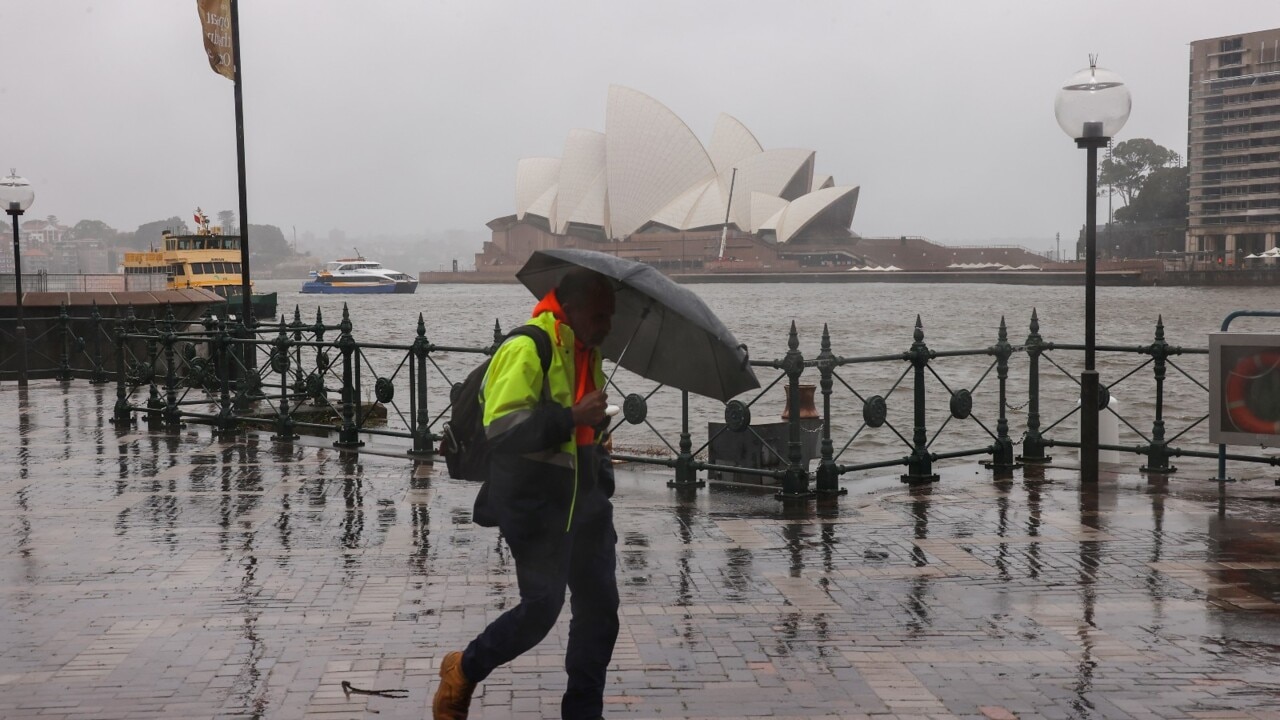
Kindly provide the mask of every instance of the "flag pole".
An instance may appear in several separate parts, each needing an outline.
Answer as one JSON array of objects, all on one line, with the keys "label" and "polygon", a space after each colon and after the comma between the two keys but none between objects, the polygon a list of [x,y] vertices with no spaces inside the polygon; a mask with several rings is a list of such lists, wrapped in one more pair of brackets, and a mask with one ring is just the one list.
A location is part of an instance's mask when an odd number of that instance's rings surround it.
[{"label": "flag pole", "polygon": [[251,287],[249,241],[247,214],[246,168],[242,92],[242,70],[238,15],[238,0],[230,0],[230,17],[234,71],[234,94],[238,171],[238,188],[242,290],[242,301],[241,322],[248,329],[251,315]]}]

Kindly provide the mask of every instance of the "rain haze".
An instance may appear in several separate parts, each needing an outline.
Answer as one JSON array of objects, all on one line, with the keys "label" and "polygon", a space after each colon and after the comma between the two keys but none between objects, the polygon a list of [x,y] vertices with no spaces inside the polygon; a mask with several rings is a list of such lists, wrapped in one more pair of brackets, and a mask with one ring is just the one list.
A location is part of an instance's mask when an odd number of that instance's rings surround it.
[{"label": "rain haze", "polygon": [[[515,163],[522,157],[559,156],[570,128],[605,129],[606,96],[611,83],[635,88],[668,106],[706,144],[718,113],[727,112],[747,126],[766,149],[796,147],[816,150],[816,172],[862,188],[852,230],[866,236],[921,235],[946,244],[1014,243],[1049,250],[1056,232],[1073,239],[1083,222],[1085,158],[1053,120],[1054,92],[1092,54],[1126,79],[1133,97],[1133,115],[1116,140],[1146,137],[1186,156],[1189,42],[1280,26],[1280,3],[1270,0],[1231,2],[742,2],[351,2],[344,0],[244,0],[240,7],[249,220],[316,236],[398,235],[434,242],[450,229],[473,234],[477,251],[489,220],[514,212]],[[3,0],[0,17],[7,36],[0,46],[0,164],[30,179],[37,192],[33,216],[57,215],[64,224],[95,218],[123,231],[202,207],[208,213],[237,208],[233,83],[209,69],[194,0]]]}]

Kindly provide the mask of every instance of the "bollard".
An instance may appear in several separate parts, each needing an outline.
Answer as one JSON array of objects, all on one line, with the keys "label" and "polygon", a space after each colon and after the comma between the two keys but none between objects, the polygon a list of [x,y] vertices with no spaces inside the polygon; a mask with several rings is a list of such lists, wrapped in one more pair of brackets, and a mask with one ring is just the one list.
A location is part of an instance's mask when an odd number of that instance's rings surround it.
[{"label": "bollard", "polygon": [[917,316],[911,349],[904,356],[912,363],[914,370],[914,387],[913,391],[914,427],[911,453],[908,458],[908,472],[900,476],[902,482],[913,485],[937,482],[940,476],[932,472],[932,458],[927,446],[925,373],[931,354],[923,339],[924,335],[920,315]]},{"label": "bollard", "polygon": [[1146,349],[1153,359],[1156,394],[1155,415],[1152,429],[1151,442],[1146,451],[1148,463],[1140,468],[1141,472],[1157,474],[1168,474],[1176,472],[1177,468],[1168,463],[1171,456],[1165,437],[1165,424],[1163,420],[1163,387],[1167,372],[1167,359],[1173,349],[1166,343],[1162,315],[1157,320],[1154,342]]},{"label": "bollard", "polygon": [[817,364],[820,375],[820,390],[823,397],[823,419],[819,466],[816,473],[816,492],[820,495],[838,495],[847,493],[847,489],[839,488],[839,469],[833,458],[833,444],[831,438],[831,399],[836,358],[832,352],[828,326],[824,324]]},{"label": "bollard", "polygon": [[1045,455],[1045,441],[1040,431],[1039,394],[1039,363],[1041,355],[1047,346],[1039,332],[1038,312],[1033,308],[1030,324],[1030,331],[1025,344],[1025,350],[1029,360],[1028,383],[1027,428],[1023,443],[1023,453],[1016,459],[1026,464],[1047,464],[1052,457]]},{"label": "bollard", "polygon": [[996,440],[992,447],[992,460],[986,464],[989,469],[993,470],[996,477],[1023,466],[1014,460],[1013,443],[1008,434],[1009,423],[1006,412],[1007,398],[1007,384],[1009,365],[1008,361],[1013,352],[1013,347],[1008,341],[1007,326],[1003,315],[999,324],[997,344],[989,349],[996,356],[997,368],[999,407],[997,425]]},{"label": "bollard", "polygon": [[347,305],[344,303],[342,320],[339,325],[340,334],[337,344],[342,355],[343,367],[343,374],[341,396],[341,425],[338,439],[333,445],[339,448],[354,448],[365,444],[359,440],[358,429],[355,423],[355,404],[358,400],[356,393],[355,369],[354,364],[355,340],[351,334],[352,326]]},{"label": "bollard", "polygon": [[788,378],[789,395],[787,468],[783,477],[782,489],[777,493],[776,497],[783,500],[813,497],[813,492],[808,488],[809,474],[801,446],[800,399],[799,381],[804,369],[804,358],[799,349],[798,333],[793,319],[790,329],[788,340],[788,350],[783,359],[782,367]]}]

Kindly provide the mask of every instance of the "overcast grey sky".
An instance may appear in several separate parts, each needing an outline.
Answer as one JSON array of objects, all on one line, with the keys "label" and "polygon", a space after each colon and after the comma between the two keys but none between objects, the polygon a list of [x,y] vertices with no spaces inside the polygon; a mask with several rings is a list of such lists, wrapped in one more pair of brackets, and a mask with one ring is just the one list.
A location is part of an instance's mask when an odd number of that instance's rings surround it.
[{"label": "overcast grey sky", "polygon": [[[323,234],[336,227],[353,234],[483,230],[485,221],[514,211],[514,168],[521,157],[560,154],[565,135],[574,126],[603,131],[607,88],[612,82],[638,89],[670,107],[707,145],[717,113],[728,112],[750,128],[765,148],[800,147],[816,151],[816,172],[862,188],[852,229],[864,235],[922,235],[949,244],[1025,240],[1045,248],[1056,231],[1072,239],[1084,218],[1085,155],[1059,129],[1052,114],[1055,89],[1094,53],[1131,86],[1134,113],[1117,140],[1146,136],[1185,155],[1189,41],[1280,26],[1280,1],[1199,2],[1177,0],[757,2],[753,0],[604,2],[578,1],[241,0],[241,23],[250,221]],[[202,207],[209,213],[237,207],[233,84],[208,69],[194,0],[0,0],[0,170],[15,167],[37,187],[33,216],[102,220],[122,230]]]}]

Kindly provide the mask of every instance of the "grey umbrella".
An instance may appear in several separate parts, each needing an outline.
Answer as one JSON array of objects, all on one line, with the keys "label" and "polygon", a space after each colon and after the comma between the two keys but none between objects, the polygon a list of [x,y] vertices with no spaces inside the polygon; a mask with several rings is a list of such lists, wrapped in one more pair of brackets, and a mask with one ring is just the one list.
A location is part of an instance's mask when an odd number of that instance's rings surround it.
[{"label": "grey umbrella", "polygon": [[597,251],[570,249],[536,250],[516,276],[539,299],[558,285],[561,278],[574,267],[589,268],[615,281],[617,307],[610,333],[601,346],[602,355],[644,378],[724,402],[741,393],[759,387],[759,383],[747,361],[747,351],[699,297],[650,266]]}]

